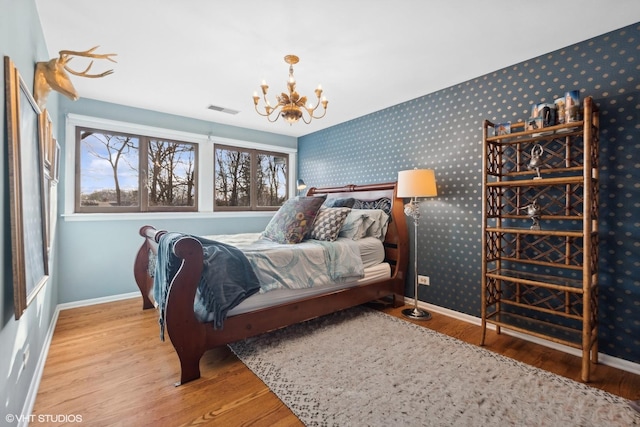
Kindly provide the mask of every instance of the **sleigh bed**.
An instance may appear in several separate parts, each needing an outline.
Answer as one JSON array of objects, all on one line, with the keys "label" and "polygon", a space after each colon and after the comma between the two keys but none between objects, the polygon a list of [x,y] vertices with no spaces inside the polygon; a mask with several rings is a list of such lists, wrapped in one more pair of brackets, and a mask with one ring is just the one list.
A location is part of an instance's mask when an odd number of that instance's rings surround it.
[{"label": "sleigh bed", "polygon": [[[396,182],[379,184],[361,185],[350,185],[343,187],[311,188],[307,193],[308,197],[326,197],[325,205],[330,206],[334,202],[354,199],[358,208],[375,208],[378,201],[385,201],[389,218],[383,235],[378,236],[381,246],[381,264],[364,270],[367,274],[362,278],[341,281],[338,286],[321,286],[304,289],[253,293],[228,312],[221,327],[216,327],[214,323],[202,322],[194,310],[194,303],[203,272],[203,240],[198,237],[183,234],[174,239],[170,246],[171,256],[180,262],[172,279],[167,283],[160,316],[164,334],[168,335],[180,360],[181,373],[180,380],[176,385],[200,378],[199,362],[205,351],[253,336],[368,302],[385,299],[397,307],[404,305],[404,291],[409,252],[408,247],[408,236],[402,200],[396,196]],[[134,276],[142,295],[143,309],[158,307],[158,294],[154,295],[154,275],[164,277],[157,274],[158,248],[162,249],[163,235],[176,234],[158,230],[151,226],[144,226],[139,230],[144,241],[137,254],[134,266]],[[265,302],[264,297],[281,293],[286,297]],[[368,275],[370,270],[375,272],[373,276]]]}]

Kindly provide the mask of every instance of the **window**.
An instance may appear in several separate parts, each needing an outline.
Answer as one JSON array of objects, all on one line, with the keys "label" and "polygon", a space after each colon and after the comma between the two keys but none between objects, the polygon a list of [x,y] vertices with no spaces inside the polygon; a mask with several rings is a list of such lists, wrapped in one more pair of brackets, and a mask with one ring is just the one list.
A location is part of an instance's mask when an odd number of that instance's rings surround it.
[{"label": "window", "polygon": [[64,151],[64,216],[73,221],[102,220],[102,215],[73,215],[86,213],[99,214],[118,214],[118,219],[138,218],[140,213],[162,213],[162,217],[173,218],[182,214],[204,216],[267,216],[279,208],[296,189],[291,181],[296,167],[296,149],[285,146],[296,142],[292,138],[282,137],[282,146],[156,127],[92,117],[69,114],[66,121],[66,143]]},{"label": "window", "polygon": [[275,210],[288,199],[288,169],[289,159],[287,154],[250,149],[217,145],[215,149],[214,170],[214,209],[219,210]]},{"label": "window", "polygon": [[196,180],[197,144],[141,136],[124,133],[77,127],[76,132],[76,212],[128,212],[151,211],[197,211],[197,189]]}]

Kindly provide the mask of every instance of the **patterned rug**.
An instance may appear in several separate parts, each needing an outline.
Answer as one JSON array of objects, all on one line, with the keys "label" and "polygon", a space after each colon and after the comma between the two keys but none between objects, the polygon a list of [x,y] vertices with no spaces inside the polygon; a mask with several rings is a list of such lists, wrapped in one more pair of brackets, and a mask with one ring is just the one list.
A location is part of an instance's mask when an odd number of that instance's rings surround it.
[{"label": "patterned rug", "polygon": [[640,425],[640,416],[628,406],[628,401],[619,397],[514,360],[371,309],[358,307],[236,343],[230,346],[242,361],[308,426],[517,426],[625,426]]}]

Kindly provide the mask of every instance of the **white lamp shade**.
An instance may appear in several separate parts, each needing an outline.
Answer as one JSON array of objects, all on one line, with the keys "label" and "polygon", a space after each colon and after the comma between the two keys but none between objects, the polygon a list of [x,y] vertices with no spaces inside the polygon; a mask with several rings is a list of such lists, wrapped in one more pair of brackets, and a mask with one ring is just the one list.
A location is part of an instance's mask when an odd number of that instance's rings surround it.
[{"label": "white lamp shade", "polygon": [[428,169],[415,169],[411,170],[398,171],[397,196],[401,198],[414,197],[430,197],[437,196],[437,190],[434,170]]}]

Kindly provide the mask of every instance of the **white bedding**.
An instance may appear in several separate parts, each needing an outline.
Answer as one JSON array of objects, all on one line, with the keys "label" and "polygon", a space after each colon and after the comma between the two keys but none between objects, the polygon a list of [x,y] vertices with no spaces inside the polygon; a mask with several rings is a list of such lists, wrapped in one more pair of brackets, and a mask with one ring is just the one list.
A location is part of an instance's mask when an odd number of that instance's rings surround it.
[{"label": "white bedding", "polygon": [[[358,246],[362,260],[365,269],[374,266],[383,262],[385,255],[384,247],[381,241],[374,237],[366,237],[354,241]],[[242,234],[222,235],[209,235],[201,237],[225,243],[243,249],[250,246],[260,239],[261,233],[240,233]],[[339,241],[347,238],[338,238]]]}]

